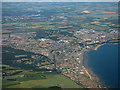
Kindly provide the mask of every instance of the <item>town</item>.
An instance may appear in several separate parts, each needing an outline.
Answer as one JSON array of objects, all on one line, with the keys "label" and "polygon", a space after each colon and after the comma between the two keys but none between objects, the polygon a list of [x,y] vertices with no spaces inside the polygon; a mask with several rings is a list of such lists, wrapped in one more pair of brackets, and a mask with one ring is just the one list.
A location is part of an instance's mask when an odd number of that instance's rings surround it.
[{"label": "town", "polygon": [[[107,32],[105,32],[101,31],[101,32],[93,30],[86,30],[82,29],[78,31],[73,32],[75,37],[67,37],[69,36],[61,37],[60,36],[59,41],[54,41],[50,39],[47,39],[43,38],[35,40],[34,37],[36,36],[36,32],[20,33],[8,34],[4,34],[3,37],[3,43],[1,43],[5,46],[8,46],[16,49],[20,49],[22,50],[44,55],[48,57],[52,60],[53,60],[54,64],[46,65],[42,66],[40,65],[36,65],[37,67],[42,68],[51,69],[55,68],[63,74],[79,84],[80,83],[81,83],[86,86],[93,87],[98,87],[98,83],[96,86],[96,82],[91,81],[93,80],[89,75],[89,79],[87,76],[90,74],[86,73],[86,70],[81,62],[82,62],[83,56],[84,51],[87,50],[91,49],[92,47],[96,47],[93,45],[101,44],[110,40],[115,39],[117,40],[118,36],[117,37],[118,31],[116,30],[111,29]],[[30,64],[31,61],[30,60],[26,58],[23,58],[20,60],[15,61],[19,63],[23,61],[28,62],[25,64]],[[34,56],[31,58],[39,58],[39,56]],[[54,60],[55,58],[55,62]],[[92,83],[94,84],[91,84]]]},{"label": "town", "polygon": [[[53,7],[47,8],[43,6],[39,7],[39,3],[34,9],[29,7],[25,7],[26,13],[26,14],[21,15],[20,11],[19,14],[14,15],[11,13],[8,16],[5,11],[3,14],[3,20],[2,45],[7,47],[11,47],[12,48],[43,55],[47,57],[51,60],[51,63],[48,61],[40,63],[35,64],[36,69],[49,69],[49,73],[50,72],[54,69],[61,74],[64,75],[72,80],[78,84],[88,88],[100,88],[101,86],[97,77],[89,72],[88,71],[84,65],[84,58],[83,56],[85,52],[90,50],[94,50],[94,48],[105,43],[116,42],[118,42],[119,38],[117,27],[117,22],[115,22],[117,13],[116,10],[112,10],[109,8],[108,9],[109,12],[106,12],[102,9],[95,9],[95,12],[92,11],[92,7],[89,11],[89,7],[86,8],[86,5],[76,4],[76,6],[70,3],[71,4],[66,4],[62,6],[55,3],[56,10]],[[28,65],[31,65],[32,61],[26,57],[28,56],[26,55],[16,55],[15,58],[19,58],[14,62],[19,63],[23,62]],[[32,55],[31,57],[33,60],[36,59],[41,59],[39,55]],[[6,4],[2,5],[4,6],[3,10],[7,10],[5,6],[8,4]],[[17,4],[12,5],[16,5],[13,7],[17,7]],[[114,9],[116,6],[116,4],[114,4]],[[18,4],[21,8],[21,4]],[[31,11],[28,14],[27,11]],[[48,14],[45,14],[47,10]],[[51,2],[49,5],[52,6]],[[11,10],[11,12],[15,12],[14,11]]]}]

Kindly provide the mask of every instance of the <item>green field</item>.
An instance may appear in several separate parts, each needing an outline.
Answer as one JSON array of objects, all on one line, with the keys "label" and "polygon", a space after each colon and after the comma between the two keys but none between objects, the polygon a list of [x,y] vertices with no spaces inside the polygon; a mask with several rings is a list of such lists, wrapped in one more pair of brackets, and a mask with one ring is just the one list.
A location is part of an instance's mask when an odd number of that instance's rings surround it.
[{"label": "green field", "polygon": [[[81,88],[81,87],[71,80],[63,75],[59,74],[55,72],[51,72],[43,71],[38,72],[25,70],[20,70],[23,71],[19,73],[14,75],[4,76],[3,80],[2,84],[3,82],[3,88],[47,88],[53,86],[59,86],[63,88]],[[16,72],[16,70],[12,70],[14,69],[11,70],[2,70],[6,72],[4,73]],[[4,67],[6,66],[6,69],[8,69],[12,67],[8,66],[4,65]]]}]

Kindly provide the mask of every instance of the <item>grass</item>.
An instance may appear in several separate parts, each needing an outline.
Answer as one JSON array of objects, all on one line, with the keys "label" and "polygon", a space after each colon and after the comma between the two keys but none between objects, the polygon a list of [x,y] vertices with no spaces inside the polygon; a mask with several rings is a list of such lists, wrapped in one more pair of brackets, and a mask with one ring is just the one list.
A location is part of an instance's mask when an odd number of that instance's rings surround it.
[{"label": "grass", "polygon": [[54,75],[53,77],[41,80],[32,80],[20,82],[20,84],[18,85],[10,86],[13,88],[19,87],[22,88],[47,88],[51,86],[61,85],[63,88],[82,88],[80,86],[73,82],[73,81],[62,75]]},{"label": "grass", "polygon": [[44,84],[41,85],[47,87],[59,85],[64,88],[81,88],[81,87],[71,80],[63,75],[54,75],[50,81],[49,81]]},{"label": "grass", "polygon": [[45,79],[41,80],[31,80],[20,82],[20,84],[11,86],[8,88],[31,88],[42,84],[49,81],[51,79]]},{"label": "grass", "polygon": [[19,81],[13,81],[3,80],[2,83],[2,87],[5,88],[9,87],[10,86],[20,84]]},{"label": "grass", "polygon": [[[20,73],[15,75],[5,77],[3,81],[3,88],[7,87],[8,88],[47,88],[53,86],[59,85],[64,88],[81,88],[81,87],[71,80],[63,75],[58,74],[53,72],[52,73],[40,72],[42,71],[38,72],[36,72],[32,71],[34,72],[24,71]],[[6,79],[14,79],[17,81],[11,81]],[[25,75],[24,77],[20,77],[21,75]]]},{"label": "grass", "polygon": [[58,85],[64,88],[81,88],[81,87],[71,80],[63,75],[61,75],[55,72],[50,72],[42,71],[36,72],[38,71],[21,70],[19,67],[19,69],[14,67],[12,67],[8,65],[2,65],[3,68],[4,66],[3,71],[6,73],[19,71],[23,71],[22,72],[14,74],[15,75],[11,74],[12,75],[8,74],[6,75],[8,76],[4,76],[2,84],[3,88],[47,88],[49,87]]}]

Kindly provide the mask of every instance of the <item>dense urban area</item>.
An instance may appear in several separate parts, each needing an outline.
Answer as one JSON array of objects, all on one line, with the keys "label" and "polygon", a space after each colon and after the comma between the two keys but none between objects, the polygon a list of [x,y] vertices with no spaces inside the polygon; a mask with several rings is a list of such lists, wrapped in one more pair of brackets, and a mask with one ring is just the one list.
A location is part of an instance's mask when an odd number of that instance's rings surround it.
[{"label": "dense urban area", "polygon": [[[85,62],[83,57],[85,52],[91,50],[96,50],[101,45],[108,43],[118,43],[119,39],[118,30],[118,16],[117,3],[100,3],[102,4],[96,3],[3,3],[3,10],[2,25],[3,29],[2,34],[2,45],[3,49],[2,54],[3,59],[2,60],[3,64],[2,69],[3,67],[3,87],[8,88],[23,87],[23,88],[27,87],[36,88],[46,88],[50,87],[50,88],[54,86],[62,88],[100,88],[101,86],[99,82],[98,78],[95,74],[88,71],[84,64]],[[60,81],[59,78],[68,81],[70,86],[66,85],[65,81]],[[27,84],[31,82],[36,83],[31,86]],[[47,83],[48,86],[44,85]],[[45,83],[43,84],[40,83]]]}]

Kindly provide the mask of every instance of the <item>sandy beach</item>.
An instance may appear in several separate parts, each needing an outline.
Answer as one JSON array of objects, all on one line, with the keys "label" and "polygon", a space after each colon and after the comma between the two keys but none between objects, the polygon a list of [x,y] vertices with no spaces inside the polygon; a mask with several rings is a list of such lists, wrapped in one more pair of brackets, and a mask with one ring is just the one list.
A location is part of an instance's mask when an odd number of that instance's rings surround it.
[{"label": "sandy beach", "polygon": [[100,44],[96,46],[93,50],[98,50],[99,47],[105,44]]},{"label": "sandy beach", "polygon": [[[89,51],[84,51],[83,53],[82,64],[85,71],[91,80],[99,84],[99,88],[101,88],[100,79],[99,78],[92,70],[88,65],[87,58],[87,52]],[[94,49],[98,50],[96,49],[101,46],[100,44],[97,48]]]},{"label": "sandy beach", "polygon": [[[89,51],[90,50],[85,49],[84,51],[83,49],[83,53],[81,61],[82,60],[81,62],[85,69],[85,71],[90,78],[92,80],[98,83],[100,88],[107,88],[96,74],[97,73],[93,72],[92,68],[88,66],[88,60],[87,55]],[[109,43],[106,43],[104,44],[100,44],[98,45],[94,48],[91,49],[95,50],[99,50],[97,49],[103,45],[107,44]],[[110,43],[109,44],[119,44],[117,43]]]}]

